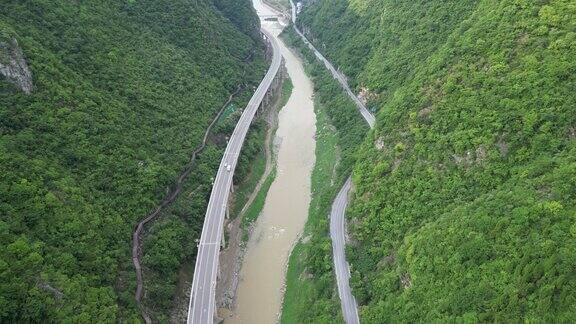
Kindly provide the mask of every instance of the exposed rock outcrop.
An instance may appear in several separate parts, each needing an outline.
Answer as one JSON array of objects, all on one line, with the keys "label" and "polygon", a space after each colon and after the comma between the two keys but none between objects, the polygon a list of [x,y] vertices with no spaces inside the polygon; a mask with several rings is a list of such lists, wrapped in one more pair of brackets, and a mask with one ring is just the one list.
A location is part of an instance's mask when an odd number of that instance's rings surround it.
[{"label": "exposed rock outcrop", "polygon": [[37,284],[38,288],[39,288],[53,295],[54,298],[59,301],[61,300],[65,297],[63,293],[59,290],[55,288],[51,285],[48,283],[44,282],[40,282]]},{"label": "exposed rock outcrop", "polygon": [[8,40],[4,40],[0,39],[0,74],[10,82],[16,85],[20,89],[27,94],[31,93],[33,89],[32,75],[30,69],[29,69],[22,51],[16,39],[13,38]]},{"label": "exposed rock outcrop", "polygon": [[378,94],[372,91],[366,87],[362,87],[357,95],[361,102],[366,106],[369,102],[374,101],[378,99]]},{"label": "exposed rock outcrop", "polygon": [[400,280],[401,284],[403,289],[408,289],[412,286],[411,277],[409,273],[405,273],[401,275]]}]

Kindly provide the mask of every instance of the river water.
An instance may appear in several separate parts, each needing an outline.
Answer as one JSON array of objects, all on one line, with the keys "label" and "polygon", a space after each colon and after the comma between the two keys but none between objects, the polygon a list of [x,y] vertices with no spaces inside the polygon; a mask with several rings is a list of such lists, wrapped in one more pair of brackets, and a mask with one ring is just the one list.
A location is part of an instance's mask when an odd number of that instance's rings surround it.
[{"label": "river water", "polygon": [[[268,192],[263,210],[256,223],[248,244],[241,270],[234,313],[225,320],[226,324],[240,323],[245,324],[273,323],[277,321],[281,306],[287,261],[292,247],[302,231],[307,218],[310,199],[311,173],[315,160],[315,125],[316,119],[313,108],[313,88],[311,80],[306,76],[301,60],[296,56],[277,38],[284,56],[288,73],[294,85],[292,94],[287,104],[279,113],[277,136],[276,141],[279,145],[277,156],[277,175]],[[276,36],[280,33],[282,26],[272,22],[262,22],[262,26]],[[271,10],[261,4],[261,0],[253,0],[254,6],[260,15],[271,15]]]}]

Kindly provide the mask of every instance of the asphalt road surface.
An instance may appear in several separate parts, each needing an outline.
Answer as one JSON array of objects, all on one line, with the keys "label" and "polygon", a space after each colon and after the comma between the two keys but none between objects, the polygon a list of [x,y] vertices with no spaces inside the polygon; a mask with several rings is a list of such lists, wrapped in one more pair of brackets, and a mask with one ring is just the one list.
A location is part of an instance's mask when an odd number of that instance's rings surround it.
[{"label": "asphalt road surface", "polygon": [[[359,320],[357,303],[352,293],[349,285],[350,273],[349,265],[346,260],[345,251],[345,213],[348,202],[348,196],[351,186],[351,179],[349,177],[333,203],[330,218],[330,234],[332,242],[333,252],[333,259],[339,295],[341,302],[341,306],[345,322],[349,324],[358,324]],[[371,128],[375,126],[375,117],[351,90],[344,75],[337,71],[334,67],[311,43],[296,26],[297,11],[293,0],[291,0],[292,12],[292,20],[295,31],[315,54],[315,55],[325,66],[331,73],[335,79],[339,82],[344,90],[357,106],[359,111]]]},{"label": "asphalt road surface", "polygon": [[341,305],[345,322],[349,324],[355,323],[359,323],[358,311],[356,302],[349,285],[350,273],[349,266],[346,260],[345,251],[345,213],[348,202],[348,195],[351,185],[351,177],[346,182],[333,203],[330,218],[330,232],[333,250],[333,258],[335,267],[335,271],[338,285],[338,291],[341,301]]},{"label": "asphalt road surface", "polygon": [[325,66],[331,73],[334,78],[338,81],[348,95],[354,102],[357,106],[361,114],[368,124],[373,128],[375,123],[375,117],[366,107],[361,101],[351,90],[348,84],[344,75],[335,69],[331,62],[326,59],[312,44],[304,35],[299,29],[296,24],[296,17],[297,15],[295,6],[293,0],[291,0],[292,10],[292,18],[293,26],[295,30],[305,43],[313,52],[316,56]]},{"label": "asphalt road surface", "polygon": [[198,249],[189,305],[187,323],[202,324],[213,323],[215,314],[215,292],[218,269],[220,245],[223,233],[223,225],[234,172],[240,152],[250,125],[257,110],[274,79],[281,65],[281,56],[279,47],[274,38],[262,29],[262,31],[273,47],[273,56],[271,65],[267,73],[255,92],[241,116],[230,138],[216,176],[208,205]]}]

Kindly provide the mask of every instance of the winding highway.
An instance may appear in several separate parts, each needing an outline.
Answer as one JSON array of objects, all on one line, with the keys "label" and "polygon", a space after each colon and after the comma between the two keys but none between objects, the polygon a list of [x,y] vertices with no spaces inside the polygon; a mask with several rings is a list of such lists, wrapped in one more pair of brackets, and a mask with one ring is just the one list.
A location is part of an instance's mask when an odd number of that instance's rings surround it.
[{"label": "winding highway", "polygon": [[242,114],[230,138],[216,176],[209,201],[198,248],[188,312],[187,323],[202,324],[214,323],[215,314],[215,292],[218,269],[220,246],[223,233],[223,226],[233,177],[239,154],[250,125],[256,112],[278,72],[281,65],[281,56],[279,47],[274,38],[262,29],[263,33],[272,46],[273,56],[271,65],[264,78],[256,90]]},{"label": "winding highway", "polygon": [[375,122],[375,117],[366,107],[362,102],[351,90],[348,84],[345,76],[336,69],[334,67],[329,60],[327,60],[323,54],[318,51],[299,29],[296,24],[297,11],[293,0],[290,0],[292,8],[292,22],[293,27],[296,32],[315,55],[325,66],[331,73],[334,78],[338,81],[344,90],[357,106],[362,116],[370,126],[373,129]]},{"label": "winding highway", "polygon": [[[359,319],[357,303],[353,295],[349,284],[350,274],[350,269],[345,254],[346,235],[345,224],[345,214],[348,203],[348,197],[351,186],[351,177],[349,177],[333,202],[330,217],[330,234],[332,242],[333,252],[333,259],[339,296],[344,319],[347,324],[359,324]],[[290,0],[292,9],[292,22],[293,27],[296,32],[315,55],[325,66],[330,71],[332,75],[340,84],[344,90],[357,106],[359,111],[371,128],[375,126],[375,117],[351,90],[344,75],[337,71],[334,67],[313,45],[304,35],[299,29],[296,24],[297,10],[293,0]]]}]

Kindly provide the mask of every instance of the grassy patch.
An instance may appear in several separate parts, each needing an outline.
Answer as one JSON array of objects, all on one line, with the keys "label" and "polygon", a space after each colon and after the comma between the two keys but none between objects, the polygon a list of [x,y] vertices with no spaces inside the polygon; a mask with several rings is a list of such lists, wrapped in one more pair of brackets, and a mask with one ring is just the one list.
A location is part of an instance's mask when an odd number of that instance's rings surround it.
[{"label": "grassy patch", "polygon": [[282,86],[282,96],[280,100],[280,107],[284,107],[287,103],[292,93],[294,87],[292,81],[289,77],[286,77]]},{"label": "grassy patch", "polygon": [[[248,201],[249,197],[255,190],[258,183],[263,176],[266,168],[266,156],[264,148],[266,135],[268,127],[256,127],[259,129],[249,131],[253,134],[248,136],[247,143],[243,146],[248,149],[243,148],[242,152],[243,156],[245,150],[252,150],[258,152],[251,158],[241,156],[237,170],[244,170],[244,176],[240,175],[237,177],[244,180],[238,181],[234,181],[239,183],[234,196],[234,203],[232,207],[231,216],[233,218],[237,217]],[[286,77],[282,85],[281,96],[277,104],[273,109],[279,109],[276,107],[284,107],[288,101],[293,89],[293,85],[290,78]],[[258,123],[263,125],[264,121],[262,116]],[[276,118],[277,112],[274,112],[274,118]],[[272,132],[276,132],[273,128]]]},{"label": "grassy patch", "polygon": [[302,323],[302,318],[313,319],[315,323],[333,323],[337,317],[338,322],[342,322],[338,298],[333,288],[334,279],[332,271],[327,271],[317,278],[309,266],[309,259],[318,255],[322,267],[332,268],[331,249],[329,238],[327,234],[329,225],[327,216],[333,196],[337,189],[330,180],[334,176],[333,172],[338,159],[338,142],[336,133],[326,113],[316,100],[315,108],[317,121],[316,162],[312,174],[312,197],[309,210],[309,215],[302,240],[296,245],[290,257],[286,280],[286,291],[283,304],[281,323]]},{"label": "grassy patch", "polygon": [[[231,217],[236,218],[244,206],[247,202],[249,197],[262,177],[266,167],[266,158],[264,149],[261,149],[253,159],[247,162],[251,167],[250,171],[246,177],[242,181],[236,189],[234,196],[234,203],[231,212]],[[259,138],[259,143],[264,147],[265,133],[263,138]]]},{"label": "grassy patch", "polygon": [[252,203],[248,208],[242,220],[243,241],[247,241],[249,237],[248,229],[251,224],[256,221],[262,210],[267,196],[268,191],[275,178],[276,174],[276,167],[274,167],[271,172],[266,179],[257,195]]},{"label": "grassy patch", "polygon": [[317,61],[315,57],[294,32],[292,28],[287,28],[282,36],[285,43],[299,50],[305,62],[307,73],[314,83],[315,99],[315,109],[317,117],[317,131],[316,164],[312,174],[312,196],[307,223],[304,232],[304,239],[295,248],[289,261],[285,299],[283,304],[282,323],[324,323],[343,322],[333,269],[331,241],[329,235],[329,214],[332,203],[346,177],[350,174],[352,166],[355,162],[358,148],[369,129],[357,110],[355,105],[322,64]]}]

